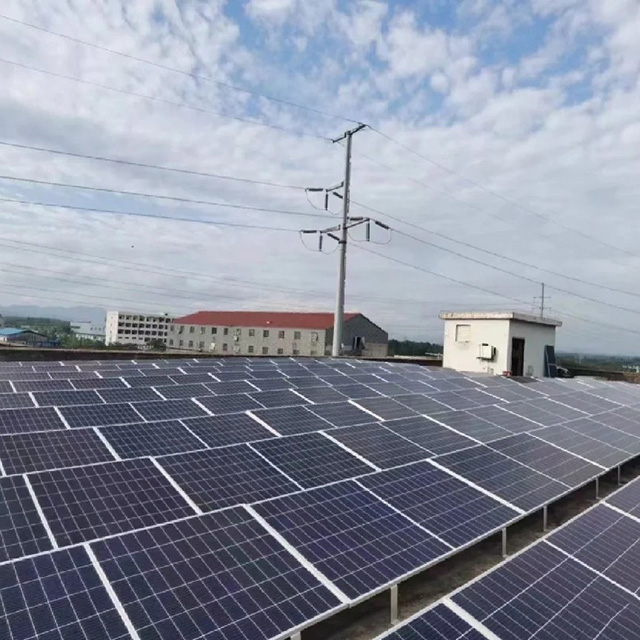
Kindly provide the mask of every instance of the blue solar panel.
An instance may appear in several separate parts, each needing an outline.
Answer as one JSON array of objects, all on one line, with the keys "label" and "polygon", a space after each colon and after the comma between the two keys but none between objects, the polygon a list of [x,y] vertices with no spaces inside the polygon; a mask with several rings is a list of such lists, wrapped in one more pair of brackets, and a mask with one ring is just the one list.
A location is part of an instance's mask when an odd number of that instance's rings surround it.
[{"label": "blue solar panel", "polygon": [[46,431],[34,433],[24,433],[0,436],[0,459],[6,474],[20,473],[71,466],[88,464],[113,460],[113,456],[93,429],[67,429],[56,431]]},{"label": "blue solar panel", "polygon": [[455,547],[463,546],[504,526],[518,516],[518,512],[456,478],[426,462],[420,462],[396,469],[385,471],[360,478],[358,482],[395,507],[413,520]]},{"label": "blue solar panel", "polygon": [[[25,480],[20,476],[0,478],[0,562],[52,549],[52,545],[27,487]],[[0,592],[4,586],[0,582]]]},{"label": "blue solar panel", "polygon": [[433,455],[439,455],[475,446],[476,442],[450,429],[424,417],[419,416],[415,417],[385,422],[385,427],[422,447]]},{"label": "blue solar panel", "polygon": [[60,412],[69,426],[73,428],[82,427],[127,424],[139,422],[143,419],[140,414],[135,411],[130,404],[122,403],[120,404],[84,405],[61,407]]},{"label": "blue solar panel", "polygon": [[323,403],[342,402],[347,400],[347,396],[336,389],[328,387],[314,387],[312,388],[299,388],[298,392],[310,401],[318,404]]},{"label": "blue solar panel", "polygon": [[259,441],[251,445],[271,462],[305,488],[317,486],[331,482],[350,478],[371,472],[374,468],[366,464],[320,433],[305,434]]},{"label": "blue solar panel", "polygon": [[0,638],[8,640],[130,640],[130,636],[113,603],[83,547],[74,547],[0,566],[0,612]]},{"label": "blue solar panel", "polygon": [[313,413],[303,406],[295,406],[293,407],[267,409],[252,411],[251,413],[270,426],[278,433],[282,435],[290,435],[323,430],[332,427],[329,423]]},{"label": "blue solar panel", "polygon": [[286,390],[276,391],[268,391],[258,392],[251,394],[252,399],[258,402],[263,406],[267,408],[285,407],[299,405],[306,405],[310,402],[291,390],[287,389]]},{"label": "blue solar panel", "polygon": [[635,517],[640,517],[640,483],[636,481],[631,483],[607,498],[607,503],[608,503]]},{"label": "blue solar panel", "polygon": [[141,388],[171,385],[175,385],[175,381],[166,375],[155,375],[133,376],[126,375],[123,379],[133,388]]},{"label": "blue solar panel", "polygon": [[166,399],[191,398],[208,395],[211,395],[213,392],[203,384],[182,384],[184,385],[162,386],[154,387],[158,393]]},{"label": "blue solar panel", "polygon": [[92,389],[96,390],[107,389],[126,389],[125,383],[121,380],[117,378],[111,378],[107,379],[99,378],[87,379],[73,380],[72,383],[74,388],[78,390],[83,390]]},{"label": "blue solar panel", "polygon": [[418,415],[415,411],[392,398],[386,397],[380,397],[378,398],[362,399],[355,401],[357,405],[374,414],[382,420],[390,420],[410,417]]},{"label": "blue solar panel", "polygon": [[260,515],[307,559],[349,597],[355,599],[381,588],[434,561],[437,557],[449,552],[450,548],[376,498],[353,482],[345,482],[260,503],[254,507]]},{"label": "blue solar panel", "polygon": [[333,403],[321,405],[310,405],[309,408],[313,413],[321,417],[334,426],[350,426],[369,423],[375,420],[373,416],[348,402],[342,403]]},{"label": "blue solar panel", "polygon": [[179,399],[175,400],[159,400],[151,402],[140,402],[133,405],[136,411],[146,420],[154,421],[195,417],[207,415],[205,410],[190,399]]},{"label": "blue solar panel", "polygon": [[394,399],[399,402],[412,409],[419,414],[428,415],[435,415],[442,413],[449,412],[450,410],[448,406],[437,401],[437,396],[429,396],[417,394],[410,394],[406,395],[396,396]]},{"label": "blue solar panel", "polygon": [[515,461],[483,445],[437,457],[435,461],[439,464],[526,511],[538,508],[567,492],[570,486],[554,480]]},{"label": "blue solar panel", "polygon": [[30,476],[32,485],[46,519],[59,545],[63,546],[91,540],[192,515],[194,511],[150,460],[138,459],[42,472]]},{"label": "blue solar panel", "polygon": [[196,450],[208,446],[186,429],[180,421],[170,420],[165,421],[127,425],[111,426],[100,429],[101,433],[120,457],[127,458],[162,455]]},{"label": "blue solar panel", "polygon": [[17,381],[13,383],[16,392],[46,391],[69,390],[74,390],[74,387],[69,380],[60,380],[32,381]]},{"label": "blue solar panel", "polygon": [[245,413],[187,419],[181,421],[187,428],[210,447],[217,447],[265,439],[274,437],[274,434],[258,422]]},{"label": "blue solar panel", "polygon": [[207,396],[198,398],[199,402],[215,415],[219,415],[243,412],[248,410],[263,408],[263,405],[257,402],[248,395],[244,394],[234,394],[226,396]]},{"label": "blue solar panel", "polygon": [[34,407],[35,405],[31,397],[28,393],[6,393],[4,394],[0,394],[0,410],[5,409],[12,409]]},{"label": "blue solar panel", "polygon": [[37,402],[38,406],[57,406],[78,405],[99,404],[103,403],[103,399],[93,390],[79,390],[77,391],[61,391],[39,392],[34,392],[33,395]]},{"label": "blue solar panel", "polygon": [[93,543],[92,547],[141,639],[171,640],[203,638],[221,640],[267,640],[291,635],[295,629],[339,606],[341,602],[309,572],[241,507],[189,519]]},{"label": "blue solar panel", "polygon": [[297,491],[301,488],[271,465],[262,457],[245,444],[164,457],[160,459],[160,463],[200,508],[206,511],[253,502]]},{"label": "blue solar panel", "polygon": [[0,410],[0,435],[7,434],[52,430],[63,429],[65,426],[61,419],[53,408],[46,407],[44,408],[34,408],[18,409]]},{"label": "blue solar panel", "polygon": [[489,442],[512,435],[512,433],[504,428],[498,426],[466,411],[451,411],[446,413],[442,413],[433,416],[433,419],[463,434],[480,442]]},{"label": "blue solar panel", "polygon": [[243,380],[237,380],[239,381],[219,382],[210,382],[205,385],[216,395],[225,395],[245,393],[252,393],[257,391],[256,387]]},{"label": "blue solar panel", "polygon": [[161,398],[150,388],[131,389],[127,388],[111,388],[109,389],[99,389],[98,392],[101,397],[108,403],[129,402],[135,402],[154,401]]}]

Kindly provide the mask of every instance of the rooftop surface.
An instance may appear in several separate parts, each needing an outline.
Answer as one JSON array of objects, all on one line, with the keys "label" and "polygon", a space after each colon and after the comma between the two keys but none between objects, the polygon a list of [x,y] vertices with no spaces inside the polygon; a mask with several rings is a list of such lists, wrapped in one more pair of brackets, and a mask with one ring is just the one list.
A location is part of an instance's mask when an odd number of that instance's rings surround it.
[{"label": "rooftop surface", "polygon": [[[201,311],[173,320],[178,324],[223,326],[238,327],[260,327],[269,328],[327,330],[334,326],[334,314],[325,312],[311,313],[251,311]],[[345,322],[359,315],[358,313],[345,313]]]},{"label": "rooftop surface", "polygon": [[562,322],[555,319],[514,311],[472,311],[468,312],[441,312],[439,315],[440,319],[447,320],[506,320],[523,322],[558,327],[562,327]]}]

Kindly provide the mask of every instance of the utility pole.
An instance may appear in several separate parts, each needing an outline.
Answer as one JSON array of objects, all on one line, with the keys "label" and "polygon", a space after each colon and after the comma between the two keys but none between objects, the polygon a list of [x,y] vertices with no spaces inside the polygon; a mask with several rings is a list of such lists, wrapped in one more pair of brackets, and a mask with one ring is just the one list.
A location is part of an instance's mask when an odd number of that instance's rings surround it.
[{"label": "utility pole", "polygon": [[347,132],[332,142],[336,143],[346,139],[346,148],[345,171],[343,195],[343,201],[342,224],[340,225],[338,281],[334,319],[334,326],[332,352],[332,356],[337,358],[341,353],[344,318],[346,271],[346,258],[348,234],[348,221],[350,198],[351,164],[352,136],[356,133],[364,129],[367,125],[361,124]]}]

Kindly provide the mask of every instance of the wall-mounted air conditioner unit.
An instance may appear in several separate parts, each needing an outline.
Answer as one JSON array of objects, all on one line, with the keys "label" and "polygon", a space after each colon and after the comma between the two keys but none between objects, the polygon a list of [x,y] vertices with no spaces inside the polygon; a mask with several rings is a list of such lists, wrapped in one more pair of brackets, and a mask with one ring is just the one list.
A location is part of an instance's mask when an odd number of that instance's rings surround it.
[{"label": "wall-mounted air conditioner unit", "polygon": [[494,361],[496,354],[496,347],[493,346],[486,343],[481,343],[479,347],[478,359],[488,361]]}]

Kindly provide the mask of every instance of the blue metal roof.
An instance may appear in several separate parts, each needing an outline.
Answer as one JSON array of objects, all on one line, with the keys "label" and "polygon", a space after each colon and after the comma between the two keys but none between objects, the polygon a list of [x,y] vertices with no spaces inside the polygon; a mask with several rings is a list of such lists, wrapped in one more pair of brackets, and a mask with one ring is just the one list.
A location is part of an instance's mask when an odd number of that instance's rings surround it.
[{"label": "blue metal roof", "polygon": [[20,329],[18,328],[1,328],[0,331],[0,335],[14,335],[26,332],[31,330]]}]

